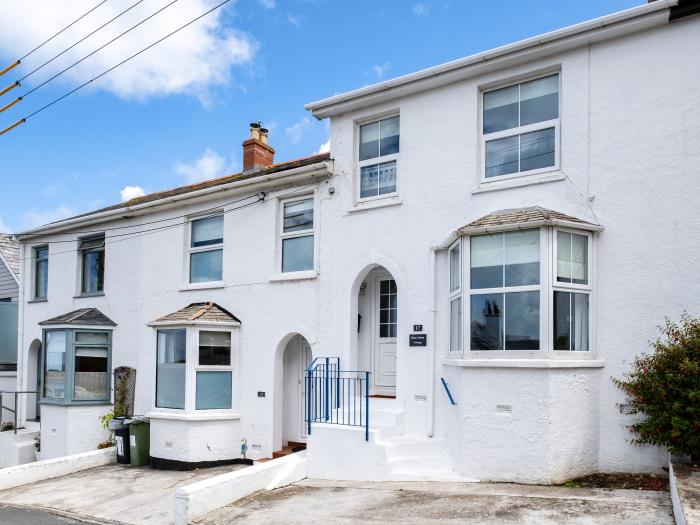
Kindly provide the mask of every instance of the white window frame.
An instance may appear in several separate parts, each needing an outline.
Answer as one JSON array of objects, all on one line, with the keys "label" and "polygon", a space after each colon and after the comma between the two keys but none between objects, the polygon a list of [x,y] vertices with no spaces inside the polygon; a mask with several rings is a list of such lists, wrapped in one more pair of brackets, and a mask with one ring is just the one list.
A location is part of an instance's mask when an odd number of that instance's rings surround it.
[{"label": "white window frame", "polygon": [[[514,287],[471,289],[471,277],[470,272],[471,250],[470,235],[465,235],[446,249],[446,320],[447,334],[445,346],[448,359],[458,358],[475,360],[498,359],[596,360],[598,356],[595,341],[596,328],[595,275],[594,267],[595,253],[595,236],[591,231],[560,227],[544,226],[538,228],[540,232],[540,284]],[[471,350],[471,296],[492,293],[505,293],[540,290],[540,350]],[[554,291],[589,294],[588,351],[554,350]],[[557,231],[586,236],[588,240],[588,284],[560,283],[556,282]],[[451,303],[458,295],[462,295],[462,351],[450,351],[450,341]],[[461,290],[450,292],[450,282],[449,261],[450,253],[457,243],[461,243]],[[498,234],[517,230],[501,230]]]},{"label": "white window frame", "polygon": [[[580,358],[584,356],[592,357],[594,349],[594,322],[595,318],[594,311],[593,262],[593,253],[594,245],[592,232],[560,227],[551,228],[552,247],[551,296],[549,317],[550,321],[549,331],[550,343],[550,351],[553,357],[566,358]],[[554,350],[554,295],[556,291],[572,293],[578,293],[588,295],[588,351],[572,350]],[[557,257],[558,249],[557,244],[559,231],[587,237],[587,284],[567,283],[557,281]]]},{"label": "white window frame", "polygon": [[[464,350],[465,336],[464,332],[465,328],[464,318],[465,298],[463,293],[464,285],[463,238],[461,237],[449,247],[447,251],[448,283],[447,282],[448,304],[448,352],[450,355],[461,354]],[[453,350],[451,341],[452,335],[452,304],[457,299],[461,300],[461,308],[462,314],[459,321],[461,323],[459,348]],[[458,286],[455,290],[451,290],[451,280],[452,274],[451,259],[451,255],[454,249],[459,249],[459,265],[458,272],[460,281]]]},{"label": "white window frame", "polygon": [[[83,297],[92,297],[105,295],[106,285],[107,266],[106,251],[107,237],[105,233],[89,235],[77,239],[77,253],[78,257],[77,268],[78,269],[76,298]],[[102,289],[94,292],[88,292],[83,290],[83,286],[85,277],[84,252],[88,251],[92,252],[99,251],[94,249],[88,250],[83,249],[81,246],[84,241],[96,240],[100,238],[104,241],[101,250],[103,254],[102,283]]]},{"label": "white window frame", "polygon": [[[480,141],[480,158],[481,162],[480,177],[482,184],[547,173],[560,171],[560,162],[561,146],[560,127],[562,108],[562,86],[560,69],[536,74],[514,81],[507,81],[480,91],[479,131]],[[484,94],[504,88],[517,85],[519,90],[522,83],[558,75],[558,118],[523,126],[519,126],[496,132],[485,134],[483,130],[484,100]],[[546,167],[486,178],[486,143],[490,141],[523,134],[550,128],[554,127],[555,153],[554,165]],[[520,164],[520,158],[518,154],[518,164]],[[520,112],[520,102],[518,108]]]},{"label": "white window frame", "polygon": [[[355,202],[362,203],[398,197],[399,193],[399,184],[401,141],[401,122],[400,113],[398,111],[357,121],[355,126],[356,130],[355,150],[354,157],[356,165]],[[361,134],[360,130],[362,126],[388,119],[395,117],[399,117],[399,153],[375,157],[373,158],[360,161],[359,159]],[[396,188],[394,192],[367,197],[361,197],[361,191],[362,187],[361,174],[362,168],[368,166],[377,165],[391,161],[396,161],[396,175],[395,186]],[[380,140],[381,138],[381,125],[380,127]]]},{"label": "white window frame", "polygon": [[[151,396],[151,413],[156,417],[169,414],[174,415],[201,416],[205,418],[209,416],[238,416],[238,409],[236,391],[239,379],[237,376],[239,347],[239,328],[235,326],[220,326],[203,323],[194,324],[168,323],[164,324],[153,325],[153,358],[155,363]],[[156,406],[157,386],[157,334],[159,330],[169,330],[172,329],[184,329],[186,333],[186,352],[185,395],[185,408],[172,408],[160,407]],[[231,373],[231,409],[196,409],[196,371],[227,371]],[[210,331],[231,332],[231,362],[229,366],[199,365],[199,331]]]},{"label": "white window frame", "polygon": [[[185,274],[184,278],[185,282],[185,287],[204,287],[214,285],[221,284],[225,281],[224,277],[225,239],[225,215],[224,210],[206,214],[189,216],[186,220],[187,227],[186,230],[186,253]],[[191,255],[196,253],[209,251],[222,250],[222,275],[221,280],[213,281],[191,282]],[[203,219],[219,216],[220,214],[223,218],[222,233],[222,242],[220,243],[197,247],[192,247],[192,231],[194,222]]]},{"label": "white window frame", "polygon": [[[318,266],[318,237],[317,233],[319,216],[317,208],[318,208],[315,193],[304,193],[278,200],[278,222],[277,226],[278,232],[278,240],[276,250],[277,254],[276,259],[276,271],[279,276],[286,276],[305,275],[311,273],[315,274]],[[312,235],[314,248],[313,259],[313,265],[311,269],[286,272],[283,271],[283,241],[287,239],[302,237],[306,237]],[[290,232],[284,232],[284,212],[285,204],[311,199],[313,203],[313,224],[312,228]]]}]

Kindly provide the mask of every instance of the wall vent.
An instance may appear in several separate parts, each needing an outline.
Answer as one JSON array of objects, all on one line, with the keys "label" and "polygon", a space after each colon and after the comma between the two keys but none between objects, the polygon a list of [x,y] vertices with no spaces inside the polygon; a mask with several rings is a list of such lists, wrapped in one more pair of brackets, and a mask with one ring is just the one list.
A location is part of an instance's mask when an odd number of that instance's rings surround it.
[{"label": "wall vent", "polygon": [[501,404],[497,404],[496,407],[497,413],[502,414],[511,414],[512,412],[512,405]]}]

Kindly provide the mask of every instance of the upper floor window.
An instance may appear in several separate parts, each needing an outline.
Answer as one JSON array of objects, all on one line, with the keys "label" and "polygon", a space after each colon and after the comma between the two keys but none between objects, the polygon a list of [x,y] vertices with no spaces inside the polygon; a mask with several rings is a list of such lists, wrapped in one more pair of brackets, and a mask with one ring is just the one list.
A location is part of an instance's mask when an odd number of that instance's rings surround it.
[{"label": "upper floor window", "polygon": [[42,300],[47,298],[48,284],[48,261],[49,251],[48,246],[44,246],[34,248],[34,299]]},{"label": "upper floor window", "polygon": [[281,269],[282,273],[313,270],[315,266],[314,251],[314,198],[311,196],[306,198],[282,201],[281,250]]},{"label": "upper floor window", "polygon": [[192,220],[190,224],[189,271],[189,283],[195,283],[221,281],[223,270],[223,241],[224,236],[223,229],[224,220],[223,213],[209,217]]},{"label": "upper floor window", "polygon": [[359,193],[360,199],[365,199],[393,194],[397,192],[397,166],[399,150],[400,126],[399,116],[396,116],[361,125],[359,131],[359,165],[360,169],[359,184]]},{"label": "upper floor window", "polygon": [[42,398],[46,401],[56,401],[65,403],[78,402],[110,402],[111,331],[79,329],[62,329],[44,331],[43,358]]},{"label": "upper floor window", "polygon": [[84,294],[97,294],[103,292],[104,288],[105,248],[105,238],[102,234],[101,236],[81,239],[79,244],[79,248],[81,255],[81,266],[82,270],[81,283],[81,292]]},{"label": "upper floor window", "polygon": [[484,154],[483,180],[491,180],[547,171],[558,168],[559,158],[559,73],[549,76],[489,91],[483,93],[483,119],[482,150]]}]

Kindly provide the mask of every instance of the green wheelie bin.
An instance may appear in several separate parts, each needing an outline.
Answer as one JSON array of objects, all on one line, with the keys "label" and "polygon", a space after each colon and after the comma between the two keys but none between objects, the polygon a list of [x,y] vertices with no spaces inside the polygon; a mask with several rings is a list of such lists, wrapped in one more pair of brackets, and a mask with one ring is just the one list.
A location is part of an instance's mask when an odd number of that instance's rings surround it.
[{"label": "green wheelie bin", "polygon": [[143,466],[149,464],[150,442],[150,423],[148,418],[141,416],[137,416],[132,418],[129,424],[130,456],[130,460],[131,466]]}]

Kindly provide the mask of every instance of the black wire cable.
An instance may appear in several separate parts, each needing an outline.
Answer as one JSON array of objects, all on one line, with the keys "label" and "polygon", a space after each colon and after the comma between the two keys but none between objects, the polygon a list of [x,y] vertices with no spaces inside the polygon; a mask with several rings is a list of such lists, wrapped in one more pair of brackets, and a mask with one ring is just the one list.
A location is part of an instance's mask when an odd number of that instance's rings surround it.
[{"label": "black wire cable", "polygon": [[69,47],[64,50],[50,59],[46,61],[19,79],[18,83],[23,81],[70,50],[114,21],[144,1],[145,0],[138,0],[138,1],[109,20],[105,23],[82,38]]},{"label": "black wire cable", "polygon": [[23,99],[45,85],[95,54],[122,37],[133,30],[152,18],[178,1],[179,0],[172,0],[167,4],[128,29],[79,60],[70,65],[36,86],[20,97]]},{"label": "black wire cable", "polygon": [[101,2],[75,20],[65,27],[43,42],[27,53],[19,59],[20,62],[42,47],[49,42],[72,26],[86,16],[109,0],[102,0]]},{"label": "black wire cable", "polygon": [[153,47],[168,38],[197,21],[205,16],[218,9],[229,2],[231,0],[224,0],[207,11],[153,43],[115,65],[98,75],[87,81],[70,91],[42,107],[20,120],[20,122],[23,122],[48,108],[105,75]]}]

